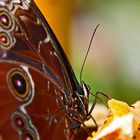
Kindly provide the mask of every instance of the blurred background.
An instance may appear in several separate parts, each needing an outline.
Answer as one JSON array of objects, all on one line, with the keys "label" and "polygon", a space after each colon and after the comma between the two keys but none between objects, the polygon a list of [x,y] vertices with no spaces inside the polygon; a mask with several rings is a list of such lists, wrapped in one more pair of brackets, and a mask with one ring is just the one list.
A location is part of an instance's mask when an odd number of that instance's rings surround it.
[{"label": "blurred background", "polygon": [[140,1],[134,0],[119,0],[115,1],[111,0],[35,0],[38,6],[43,13],[52,28],[65,51],[73,68],[78,80],[79,80],[79,75],[81,68],[93,31],[97,24],[100,24],[93,41],[92,46],[88,55],[84,69],[82,79],[91,87],[91,91],[94,93],[97,91],[101,91],[115,98],[123,101],[127,101],[128,103],[132,103],[140,99],[140,46],[140,19],[139,15],[140,11]]}]

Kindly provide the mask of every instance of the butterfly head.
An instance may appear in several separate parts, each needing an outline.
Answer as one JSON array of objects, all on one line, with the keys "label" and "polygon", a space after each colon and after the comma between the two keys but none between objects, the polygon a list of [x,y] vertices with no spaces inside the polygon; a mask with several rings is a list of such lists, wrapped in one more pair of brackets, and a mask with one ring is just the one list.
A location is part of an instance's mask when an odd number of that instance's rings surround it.
[{"label": "butterfly head", "polygon": [[87,85],[83,80],[81,84],[83,90],[84,96],[84,98],[88,99],[90,91],[90,87],[91,86]]},{"label": "butterfly head", "polygon": [[79,104],[79,105],[83,111],[82,111],[85,115],[85,117],[87,113],[88,115],[88,109],[89,101],[90,87],[83,81],[82,80],[80,87],[80,89],[78,91],[78,96],[77,94],[80,103]]}]

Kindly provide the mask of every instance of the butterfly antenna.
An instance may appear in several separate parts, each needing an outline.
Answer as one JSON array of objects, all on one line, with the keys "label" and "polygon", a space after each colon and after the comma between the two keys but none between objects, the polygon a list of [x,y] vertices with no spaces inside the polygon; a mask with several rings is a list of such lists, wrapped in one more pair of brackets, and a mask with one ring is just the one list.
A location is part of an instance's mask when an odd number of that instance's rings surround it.
[{"label": "butterfly antenna", "polygon": [[82,81],[82,76],[83,70],[87,57],[89,53],[89,51],[91,47],[92,42],[95,35],[96,31],[100,24],[98,24],[94,30],[94,31],[91,38],[88,48],[88,49],[85,56],[81,69],[80,74],[80,84]]}]

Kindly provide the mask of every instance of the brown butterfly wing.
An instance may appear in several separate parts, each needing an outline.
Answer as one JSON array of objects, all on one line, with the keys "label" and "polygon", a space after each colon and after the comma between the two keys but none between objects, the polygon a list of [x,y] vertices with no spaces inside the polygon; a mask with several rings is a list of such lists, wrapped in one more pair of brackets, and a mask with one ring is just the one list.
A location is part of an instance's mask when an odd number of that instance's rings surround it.
[{"label": "brown butterfly wing", "polygon": [[[14,140],[18,139],[18,136],[15,130],[11,127],[8,127],[12,125],[11,124],[9,120],[9,117],[13,111],[13,108],[17,109],[19,105],[19,103],[15,101],[15,100],[12,95],[13,94],[9,94],[10,92],[11,91],[7,90],[7,78],[6,80],[7,75],[5,71],[6,71],[7,66],[4,65],[0,63],[1,70],[0,71],[0,80],[1,78],[0,83],[0,116],[1,114],[0,121],[0,138],[3,139],[7,139],[7,140],[11,138],[12,139],[16,139]],[[6,78],[3,78],[4,77]]]},{"label": "brown butterfly wing", "polygon": [[[9,20],[11,20],[12,24],[12,31],[6,30],[6,33],[8,33],[10,41],[9,40],[10,45],[7,47],[7,51],[9,48],[9,51],[5,52],[6,51],[1,52],[1,56],[4,56],[4,54],[8,54],[7,55],[4,59],[12,60],[17,61],[24,62],[34,66],[39,69],[43,72],[45,71],[48,76],[55,77],[54,82],[59,81],[59,83],[63,83],[64,81],[64,75],[63,75],[60,62],[53,53],[55,53],[55,51],[52,45],[51,39],[45,28],[37,16],[32,6],[33,2],[23,1],[19,1],[19,3],[12,1],[11,3],[10,1],[8,5],[6,2],[6,7],[0,9],[3,11],[10,17]],[[55,75],[57,75],[57,80]],[[5,31],[3,28],[2,31],[4,30],[5,33]]]},{"label": "brown butterfly wing", "polygon": [[[2,79],[5,79],[1,83],[1,93],[5,93],[0,95],[1,102],[0,105],[0,111],[2,115],[0,119],[0,134],[2,138],[6,140],[11,138],[15,139],[19,138],[23,138],[22,134],[26,133],[29,135],[31,135],[35,140],[38,135],[42,140],[43,140],[47,138],[52,139],[52,140],[58,138],[54,134],[56,133],[58,135],[58,129],[62,130],[59,132],[60,136],[59,135],[58,139],[66,139],[64,130],[65,126],[64,122],[65,112],[60,108],[64,109],[63,105],[59,100],[57,94],[59,94],[59,89],[52,83],[48,80],[49,84],[49,86],[45,86],[47,85],[47,78],[42,74],[35,69],[29,66],[28,65],[28,70],[27,72],[27,67],[18,63],[14,64],[11,64],[6,62],[1,64],[2,65],[2,69],[0,75]],[[25,97],[22,97],[23,94],[20,94],[15,91],[12,91],[12,85],[10,85],[11,77],[11,76],[16,73],[23,74],[25,79],[27,80],[26,87],[28,87],[27,92]],[[29,71],[31,75],[26,75],[28,74]],[[4,76],[8,78],[7,79],[2,77]],[[18,137],[18,133],[21,133],[21,137],[20,134]],[[37,79],[41,79],[41,83],[39,80]],[[25,122],[22,124],[21,126],[21,122]],[[35,85],[32,83],[34,81]]]},{"label": "brown butterfly wing", "polygon": [[73,94],[76,89],[78,84],[76,80],[70,65],[60,45],[56,39],[47,23],[42,16],[36,7],[33,1],[28,0],[24,1],[18,0],[14,0],[12,1],[9,0],[5,1],[0,1],[0,69],[0,114],[2,114],[2,117],[0,117],[0,137],[5,140],[14,139],[38,139],[45,140],[47,139],[51,140],[58,139],[56,140],[74,139],[78,129],[70,129],[71,126],[77,125],[77,122],[67,116],[67,112],[66,107],[68,104],[69,98],[73,96]]}]

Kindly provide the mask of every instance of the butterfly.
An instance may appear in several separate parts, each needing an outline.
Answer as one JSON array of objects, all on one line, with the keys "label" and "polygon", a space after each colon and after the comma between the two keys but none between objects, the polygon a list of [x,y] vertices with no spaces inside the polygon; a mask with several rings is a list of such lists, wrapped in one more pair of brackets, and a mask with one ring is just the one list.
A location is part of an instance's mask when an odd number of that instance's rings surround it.
[{"label": "butterfly", "polygon": [[89,88],[85,83],[79,84],[77,80],[70,64],[62,48],[50,27],[46,20],[41,13],[33,0],[0,0],[0,140],[47,140],[75,140],[82,123],[91,115],[88,110],[89,100]]}]

